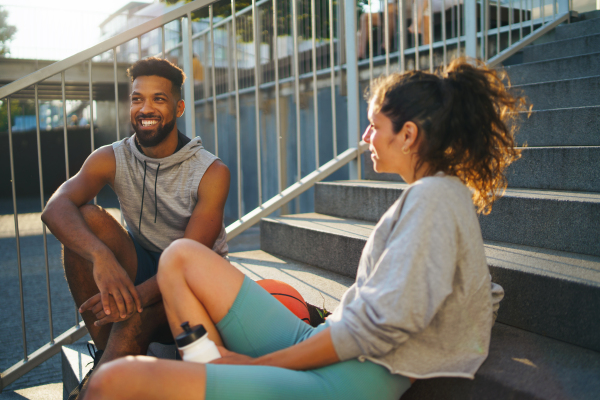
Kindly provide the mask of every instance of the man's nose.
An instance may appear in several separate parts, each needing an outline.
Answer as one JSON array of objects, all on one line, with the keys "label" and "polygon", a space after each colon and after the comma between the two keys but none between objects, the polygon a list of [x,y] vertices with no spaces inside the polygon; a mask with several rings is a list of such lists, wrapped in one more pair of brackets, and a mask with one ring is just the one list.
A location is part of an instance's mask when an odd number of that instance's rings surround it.
[{"label": "man's nose", "polygon": [[139,111],[144,114],[148,114],[153,113],[154,109],[151,103],[152,102],[145,100],[142,104],[142,106]]},{"label": "man's nose", "polygon": [[366,129],[363,135],[362,134],[362,138],[366,143],[370,143],[371,131],[371,126],[369,125]]}]

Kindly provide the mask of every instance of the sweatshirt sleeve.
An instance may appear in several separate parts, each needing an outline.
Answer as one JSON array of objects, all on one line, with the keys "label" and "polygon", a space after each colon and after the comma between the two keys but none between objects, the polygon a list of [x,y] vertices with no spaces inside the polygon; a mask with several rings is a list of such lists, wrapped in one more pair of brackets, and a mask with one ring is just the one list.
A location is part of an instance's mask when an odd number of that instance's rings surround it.
[{"label": "sweatshirt sleeve", "polygon": [[452,292],[457,256],[458,229],[452,205],[452,195],[443,190],[444,184],[414,185],[406,196],[399,219],[395,222],[386,240],[375,235],[371,253],[380,254],[378,260],[371,260],[374,266],[362,285],[356,285],[353,299],[344,307],[331,325],[331,333],[334,346],[341,361],[362,356],[380,357],[386,354],[428,326],[445,300]]}]

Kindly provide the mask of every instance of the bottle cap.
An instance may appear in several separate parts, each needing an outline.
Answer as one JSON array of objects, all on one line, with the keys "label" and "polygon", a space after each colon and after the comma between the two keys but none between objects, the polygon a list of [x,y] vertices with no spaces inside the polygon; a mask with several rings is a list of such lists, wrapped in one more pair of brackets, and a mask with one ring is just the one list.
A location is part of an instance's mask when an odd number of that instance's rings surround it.
[{"label": "bottle cap", "polygon": [[182,322],[181,326],[184,330],[184,332],[177,336],[175,340],[178,348],[184,347],[203,337],[207,332],[203,325],[198,325],[193,328],[189,326],[189,322],[187,321],[183,323]]}]

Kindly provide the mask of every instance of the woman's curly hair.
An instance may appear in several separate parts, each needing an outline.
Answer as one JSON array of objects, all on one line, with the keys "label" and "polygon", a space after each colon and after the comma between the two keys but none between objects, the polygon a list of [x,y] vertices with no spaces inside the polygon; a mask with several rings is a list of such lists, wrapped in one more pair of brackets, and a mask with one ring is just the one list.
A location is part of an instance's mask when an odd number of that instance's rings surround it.
[{"label": "woman's curly hair", "polygon": [[424,164],[429,165],[428,176],[438,171],[461,178],[462,182],[473,190],[473,201],[480,213],[488,214],[494,201],[502,195],[507,185],[505,174],[506,168],[520,157],[520,150],[516,148],[514,136],[518,127],[519,112],[529,110],[525,98],[508,90],[510,84],[505,73],[488,68],[481,62],[462,58],[453,61],[445,70],[434,73],[415,71],[383,77],[375,81],[367,99],[374,112],[381,112],[391,120],[395,132],[399,133],[406,122],[411,121],[417,125],[421,137],[417,152],[418,158],[417,168]]}]

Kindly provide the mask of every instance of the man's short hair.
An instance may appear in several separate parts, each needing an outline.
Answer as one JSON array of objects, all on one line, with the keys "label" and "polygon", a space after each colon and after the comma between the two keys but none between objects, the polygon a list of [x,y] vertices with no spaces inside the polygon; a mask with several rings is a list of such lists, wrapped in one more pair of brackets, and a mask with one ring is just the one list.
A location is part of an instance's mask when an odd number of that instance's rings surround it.
[{"label": "man's short hair", "polygon": [[184,72],[178,67],[169,61],[168,60],[155,57],[151,57],[139,60],[132,65],[127,71],[128,75],[131,79],[132,83],[138,76],[159,76],[170,80],[172,84],[172,93],[180,99],[181,97],[181,89],[186,77]]}]

